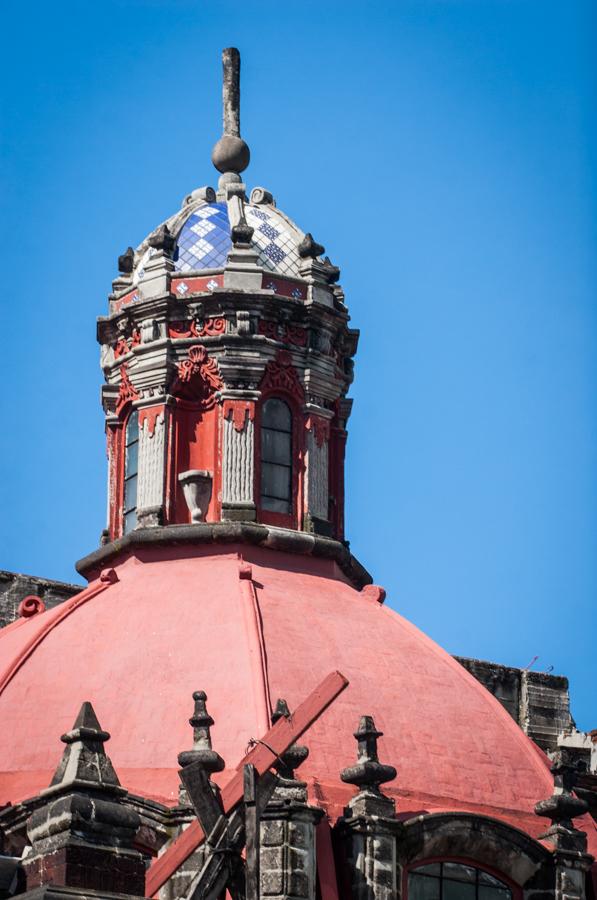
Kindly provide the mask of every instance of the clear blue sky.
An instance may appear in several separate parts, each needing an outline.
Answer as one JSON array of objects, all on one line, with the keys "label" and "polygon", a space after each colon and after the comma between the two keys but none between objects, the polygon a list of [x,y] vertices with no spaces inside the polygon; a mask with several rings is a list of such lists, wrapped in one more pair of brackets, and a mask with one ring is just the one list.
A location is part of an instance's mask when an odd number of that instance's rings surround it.
[{"label": "clear blue sky", "polygon": [[246,182],[271,188],[284,210],[321,242],[340,267],[354,326],[361,328],[348,454],[348,530],[353,550],[390,594],[390,603],[452,652],[524,666],[537,654],[539,667],[570,676],[574,714],[582,728],[596,727],[597,417],[595,37],[594,3],[511,0],[395,0],[391,2],[204,2],[185,0],[103,0],[97,3],[65,2],[5,6],[2,93],[3,262],[1,455],[4,472],[0,567],[62,579],[74,579],[73,561],[96,547],[105,515],[105,458],[95,317],[104,313],[118,253],[137,243],[194,188],[217,180],[208,155],[220,129],[220,51],[233,44],[242,50],[242,127],[253,154]]}]

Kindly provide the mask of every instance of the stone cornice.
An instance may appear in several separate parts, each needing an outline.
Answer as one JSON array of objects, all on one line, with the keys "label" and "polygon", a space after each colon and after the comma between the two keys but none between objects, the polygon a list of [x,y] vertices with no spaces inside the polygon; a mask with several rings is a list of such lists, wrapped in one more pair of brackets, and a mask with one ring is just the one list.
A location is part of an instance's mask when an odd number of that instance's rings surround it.
[{"label": "stone cornice", "polygon": [[256,523],[234,522],[218,523],[201,523],[190,525],[171,525],[134,530],[123,537],[101,547],[76,563],[76,569],[83,576],[92,575],[110,564],[116,557],[140,547],[174,545],[245,543],[283,552],[334,560],[358,590],[372,582],[371,576],[352,554],[344,543],[323,536]]}]

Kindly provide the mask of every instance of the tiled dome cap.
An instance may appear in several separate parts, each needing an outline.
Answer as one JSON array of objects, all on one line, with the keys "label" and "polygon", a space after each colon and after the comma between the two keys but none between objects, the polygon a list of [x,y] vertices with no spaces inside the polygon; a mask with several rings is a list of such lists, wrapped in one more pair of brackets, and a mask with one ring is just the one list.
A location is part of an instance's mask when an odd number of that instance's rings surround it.
[{"label": "tiled dome cap", "polygon": [[[223,134],[212,151],[212,161],[220,173],[218,194],[210,187],[200,188],[185,198],[182,209],[157,229],[142,243],[134,254],[130,248],[119,260],[120,271],[132,274],[133,285],[142,284],[148,260],[160,249],[166,250],[173,260],[176,272],[184,274],[224,269],[234,239],[227,198],[229,192],[244,192],[240,174],[248,165],[250,157],[249,148],[240,136],[240,55],[234,47],[223,50]],[[283,276],[298,277],[302,257],[318,258],[324,254],[324,248],[295,226],[275,205],[272,195],[263,188],[255,188],[248,202],[242,201],[242,226],[250,238],[251,249],[256,255],[255,264],[261,269]],[[159,232],[165,232],[172,245],[167,248],[159,238]]]},{"label": "tiled dome cap", "polygon": [[[176,215],[167,221],[168,228],[177,238],[173,254],[176,272],[185,273],[225,268],[228,254],[232,246],[231,229],[226,202],[216,200],[214,192],[207,188],[200,192],[214,198],[206,201],[193,201]],[[247,224],[253,229],[252,246],[257,255],[257,265],[265,270],[292,277],[298,277],[301,258],[298,249],[306,236],[275,206],[250,202],[243,205]],[[143,281],[146,263],[156,251],[149,244],[150,236],[137,249],[133,271],[133,282],[136,286]],[[255,189],[250,199],[264,195],[263,189]]]}]

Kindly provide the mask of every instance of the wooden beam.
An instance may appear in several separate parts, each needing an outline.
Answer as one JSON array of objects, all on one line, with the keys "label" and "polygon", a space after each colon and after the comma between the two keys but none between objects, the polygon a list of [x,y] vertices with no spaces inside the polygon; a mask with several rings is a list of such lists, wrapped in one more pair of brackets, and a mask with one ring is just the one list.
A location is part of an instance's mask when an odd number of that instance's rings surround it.
[{"label": "wooden beam", "polygon": [[246,855],[245,878],[245,894],[246,900],[259,900],[260,876],[260,820],[257,806],[258,776],[253,765],[244,765],[244,796],[245,818],[245,839]]},{"label": "wooden beam", "polygon": [[[329,674],[299,706],[289,718],[282,716],[240,762],[231,778],[222,790],[221,799],[224,814],[228,814],[243,799],[244,785],[244,766],[251,763],[260,777],[272,766],[273,762],[293,744],[327,708],[348,685],[348,681],[340,672],[336,671]],[[153,897],[162,886],[205,839],[204,831],[197,821],[193,821],[172,843],[168,849],[151,864],[146,877],[146,897]]]},{"label": "wooden beam", "polygon": [[331,835],[330,823],[326,817],[318,823],[316,830],[316,848],[317,870],[321,895],[321,900],[339,900],[338,887]]}]

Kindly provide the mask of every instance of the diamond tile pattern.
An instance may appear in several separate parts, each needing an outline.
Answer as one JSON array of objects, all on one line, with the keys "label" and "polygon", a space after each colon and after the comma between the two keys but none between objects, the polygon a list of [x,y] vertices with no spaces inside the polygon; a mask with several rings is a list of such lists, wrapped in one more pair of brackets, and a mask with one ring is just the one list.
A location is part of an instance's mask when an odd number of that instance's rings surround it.
[{"label": "diamond tile pattern", "polygon": [[224,266],[231,246],[230,229],[226,203],[207,203],[189,216],[179,235],[175,260],[175,267],[177,271],[185,272],[210,268],[219,268]]},{"label": "diamond tile pattern", "polygon": [[245,211],[247,223],[254,228],[253,245],[259,252],[259,263],[265,268],[283,274],[296,276],[298,272],[299,258],[297,250],[297,245],[300,239],[294,234],[281,217],[274,212],[267,211],[261,208],[245,205]]},{"label": "diamond tile pattern", "polygon": [[[199,270],[224,267],[231,247],[230,226],[226,202],[214,202],[202,205],[190,215],[179,234],[175,254],[175,270],[184,273]],[[283,275],[297,276],[300,260],[297,249],[300,238],[276,211],[245,205],[245,213],[248,224],[254,229],[252,241],[253,248],[258,254],[258,266]],[[147,249],[137,265],[133,279],[135,285],[143,280],[145,273],[144,268],[154,251]]]}]

